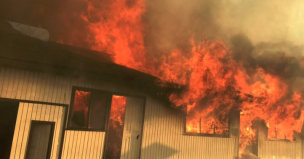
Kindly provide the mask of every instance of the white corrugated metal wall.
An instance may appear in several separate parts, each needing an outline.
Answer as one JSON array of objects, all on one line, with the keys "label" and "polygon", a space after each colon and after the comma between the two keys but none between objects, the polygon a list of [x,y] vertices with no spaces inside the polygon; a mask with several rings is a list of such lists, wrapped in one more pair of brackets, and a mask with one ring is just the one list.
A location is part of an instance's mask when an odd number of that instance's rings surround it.
[{"label": "white corrugated metal wall", "polygon": [[62,156],[60,156],[64,159],[70,158],[77,159],[82,159],[86,158],[93,159],[101,159],[103,154],[104,146],[105,132],[84,131],[78,131],[66,130],[65,133],[64,146],[62,152]]},{"label": "white corrugated metal wall", "polygon": [[184,117],[173,112],[165,105],[150,97],[147,98],[145,115],[144,122],[144,130],[142,146],[141,158],[146,159],[161,158],[176,159],[174,158],[183,159],[212,159],[210,158],[219,159],[233,159],[236,157],[236,153],[235,149],[238,148],[234,145],[238,145],[238,140],[236,137],[226,138],[213,137],[199,136],[191,136],[183,135],[184,127]]},{"label": "white corrugated metal wall", "polygon": [[[184,125],[183,116],[179,116],[168,108],[169,106],[147,95],[145,111],[141,157],[142,159],[157,158],[163,158],[194,159],[198,158],[215,159],[234,159],[237,151],[238,140],[236,137],[226,138],[199,136],[189,136],[183,135]],[[2,67],[0,70],[0,97],[5,98],[29,100],[54,103],[69,104],[73,86],[106,90],[132,95],[146,95],[133,89],[128,89],[124,86],[115,85],[113,84],[95,80],[71,78],[45,73],[33,72]],[[67,131],[66,130],[63,148],[63,156],[66,158],[74,158],[78,156],[84,158],[95,158],[89,155],[93,153],[97,156],[102,156],[103,143],[105,134],[102,132]],[[83,143],[88,144],[96,144],[91,146],[90,150],[84,149],[79,145]],[[98,141],[98,144],[91,141],[90,140]]]},{"label": "white corrugated metal wall", "polygon": [[55,123],[52,146],[50,158],[54,159],[58,158],[59,154],[61,134],[63,124],[64,114],[64,107],[60,106],[46,105],[41,104],[25,103],[20,103],[19,106],[17,118],[15,128],[11,151],[10,159],[21,159],[25,158],[28,140],[28,138],[30,130],[30,125],[32,120],[39,121],[46,121],[55,122]]},{"label": "white corrugated metal wall", "polygon": [[303,142],[300,136],[297,136],[296,141],[290,142],[291,141],[275,140],[271,140],[267,139],[267,129],[265,126],[261,125],[258,130],[258,156],[262,159],[303,159],[303,155],[302,146]]}]

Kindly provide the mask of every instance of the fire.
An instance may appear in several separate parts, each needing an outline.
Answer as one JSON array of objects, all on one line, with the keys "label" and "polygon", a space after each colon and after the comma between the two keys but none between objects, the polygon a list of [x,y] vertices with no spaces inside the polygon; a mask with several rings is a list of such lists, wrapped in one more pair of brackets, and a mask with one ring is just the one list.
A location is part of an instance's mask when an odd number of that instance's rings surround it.
[{"label": "fire", "polygon": [[[240,138],[240,153],[244,150],[246,146],[254,141],[256,137],[256,131],[252,127],[252,121],[258,119],[269,123],[268,138],[285,138],[292,140],[294,131],[300,132],[303,122],[303,115],[300,104],[302,99],[301,91],[291,90],[285,81],[279,77],[266,71],[262,68],[254,68],[254,73],[248,74],[243,66],[242,62],[237,62],[233,59],[227,46],[222,40],[212,41],[200,41],[190,40],[192,48],[187,52],[178,49],[174,50],[168,55],[164,55],[157,61],[153,58],[147,55],[144,43],[144,24],[141,17],[145,12],[144,2],[139,0],[132,1],[132,5],[128,5],[126,0],[118,1],[104,2],[107,9],[99,9],[94,5],[95,1],[89,3],[87,10],[89,12],[80,16],[87,22],[93,38],[87,40],[91,43],[91,48],[97,50],[104,51],[115,55],[115,62],[159,77],[164,82],[171,82],[186,86],[185,91],[181,94],[172,93],[169,97],[170,101],[176,106],[187,106],[187,118],[186,131],[190,133],[204,133],[225,135],[228,125],[228,113],[234,108],[241,111]],[[94,17],[99,18],[97,22],[91,22]],[[289,127],[289,129],[284,129],[284,127]]]},{"label": "fire", "polygon": [[112,98],[111,108],[110,115],[110,121],[108,133],[109,133],[106,148],[107,149],[106,154],[107,158],[114,158],[112,159],[120,158],[120,154],[122,143],[122,139],[124,124],[124,120],[126,104],[126,97],[122,96],[117,96],[113,95]]},{"label": "fire", "polygon": [[242,64],[233,60],[226,45],[222,40],[216,41],[192,42],[191,58],[187,58],[179,51],[174,51],[167,59],[161,68],[163,69],[159,76],[163,81],[179,83],[186,86],[186,90],[181,94],[171,94],[169,98],[176,106],[187,105],[187,122],[186,131],[193,133],[212,133],[212,129],[210,129],[210,125],[214,125],[219,128],[217,134],[224,134],[225,130],[228,126],[228,112],[235,107],[241,112],[240,137],[240,152],[242,153],[246,146],[255,142],[256,138],[256,131],[252,126],[253,120],[263,120],[269,125],[268,134],[268,138],[276,138],[294,140],[294,132],[300,133],[303,125],[304,117],[303,112],[301,108],[302,96],[301,92],[289,88],[286,82],[278,76],[271,74],[260,68],[256,68],[254,74],[250,76],[245,70]]},{"label": "fire", "polygon": [[110,125],[117,129],[118,127],[122,127],[123,126],[124,118],[126,103],[126,97],[122,96],[114,96],[116,95],[112,96],[112,101],[110,115],[110,120],[111,124]]},{"label": "fire", "polygon": [[132,68],[147,72],[152,72],[146,66],[150,63],[146,58],[146,53],[144,43],[144,37],[143,33],[144,29],[144,26],[142,22],[142,16],[145,11],[145,5],[143,0],[116,0],[112,1],[87,1],[87,11],[80,16],[88,25],[90,32],[91,36],[87,40],[91,45],[91,49],[97,50],[109,53],[115,56],[115,62],[122,65]]},{"label": "fire", "polygon": [[[170,82],[185,86],[185,90],[180,94],[174,93],[169,96],[170,101],[177,107],[187,107],[186,111],[187,115],[186,130],[189,133],[204,133],[224,135],[228,127],[229,118],[228,113],[232,110],[236,110],[240,111],[241,120],[240,127],[240,152],[242,152],[248,144],[255,142],[256,135],[256,131],[253,127],[253,120],[264,120],[268,129],[268,138],[274,138],[294,140],[294,132],[301,132],[304,119],[303,111],[301,107],[302,99],[302,94],[301,90],[296,90],[288,85],[288,81],[282,78],[270,70],[258,66],[251,68],[252,72],[248,73],[244,65],[243,61],[238,62],[234,60],[228,47],[222,40],[209,41],[209,40],[202,41],[190,40],[191,48],[187,50],[177,48],[166,55],[161,56],[156,59],[148,55],[144,39],[145,24],[142,18],[146,11],[145,1],[141,0],[132,0],[96,1],[94,0],[86,2],[87,6],[86,11],[79,16],[87,24],[89,31],[86,41],[90,44],[91,49],[97,50],[109,53],[115,56],[115,62],[119,64],[151,74],[161,79],[163,83]],[[117,115],[110,116],[110,120],[117,123],[121,126],[123,122],[122,116],[118,115],[125,111],[125,98],[121,97],[113,96],[112,112]]]}]

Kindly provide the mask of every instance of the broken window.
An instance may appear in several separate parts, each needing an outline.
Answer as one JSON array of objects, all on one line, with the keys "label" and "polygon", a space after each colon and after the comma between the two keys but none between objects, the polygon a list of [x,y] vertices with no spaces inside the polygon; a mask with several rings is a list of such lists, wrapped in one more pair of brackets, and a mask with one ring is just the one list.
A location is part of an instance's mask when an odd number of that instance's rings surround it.
[{"label": "broken window", "polygon": [[229,136],[229,128],[228,124],[229,120],[228,116],[215,115],[207,114],[194,110],[187,110],[186,116],[185,129],[185,133],[188,134],[195,134],[208,135],[225,136]]},{"label": "broken window", "polygon": [[75,90],[73,102],[71,108],[71,118],[69,124],[69,128],[76,129],[85,129],[100,130],[104,131],[105,129],[107,106],[107,94],[103,93],[88,91],[79,90]]}]

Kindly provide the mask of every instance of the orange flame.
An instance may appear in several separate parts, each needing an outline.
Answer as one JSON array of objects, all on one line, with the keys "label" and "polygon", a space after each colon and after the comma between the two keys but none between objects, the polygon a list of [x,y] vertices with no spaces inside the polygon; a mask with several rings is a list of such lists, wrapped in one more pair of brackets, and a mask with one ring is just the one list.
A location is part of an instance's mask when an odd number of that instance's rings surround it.
[{"label": "orange flame", "polygon": [[115,129],[118,126],[122,127],[123,126],[124,118],[126,103],[126,97],[122,96],[117,96],[113,95],[112,98],[111,110],[110,115],[110,122],[111,122],[110,126],[113,126]]},{"label": "orange flame", "polygon": [[[145,2],[142,0],[115,0],[113,1],[88,1],[87,14],[83,13],[81,17],[88,25],[90,32],[87,40],[90,44],[92,49],[107,52],[115,55],[115,62],[122,65],[132,68],[157,76],[164,82],[173,82],[182,85],[186,87],[185,91],[181,94],[174,93],[169,96],[170,101],[177,106],[187,106],[187,120],[186,131],[194,133],[211,133],[224,134],[225,130],[228,126],[228,112],[236,107],[241,112],[240,137],[240,149],[241,153],[249,143],[254,142],[256,135],[256,131],[252,127],[252,121],[258,119],[263,120],[269,125],[268,138],[285,138],[291,140],[294,138],[294,132],[301,132],[304,118],[301,106],[302,100],[302,96],[301,91],[293,90],[288,86],[287,81],[260,68],[253,68],[254,73],[248,74],[242,63],[236,62],[229,53],[229,49],[223,41],[199,41],[191,40],[192,49],[188,52],[177,49],[171,52],[168,56],[164,55],[157,60],[149,56],[146,51],[144,40],[144,32],[145,26],[142,17],[145,12]],[[121,123],[122,121],[119,116],[113,116],[111,119]],[[218,129],[211,129],[213,124]],[[113,97],[113,102],[116,102],[116,97]],[[121,111],[117,107],[117,113]]]},{"label": "orange flame", "polygon": [[108,133],[108,139],[106,147],[107,151],[106,152],[106,157],[115,159],[120,157],[120,153],[121,149],[122,139],[124,124],[124,120],[126,104],[126,97],[121,96],[117,96],[113,95],[112,98],[111,108],[110,115],[110,121]]},{"label": "orange flame", "polygon": [[[301,132],[304,119],[303,112],[301,108],[302,94],[298,91],[290,89],[284,80],[277,76],[266,72],[261,68],[257,68],[253,76],[248,75],[241,63],[236,63],[228,53],[228,49],[222,41],[207,42],[209,41],[200,42],[196,44],[192,41],[192,49],[190,58],[186,58],[183,53],[175,50],[161,68],[163,69],[159,77],[165,81],[178,83],[187,86],[186,90],[181,94],[170,94],[170,100],[177,106],[188,105],[187,113],[192,116],[187,118],[187,122],[186,131],[194,133],[210,133],[210,125],[215,123],[219,127],[227,127],[227,114],[235,105],[241,111],[240,138],[240,152],[242,153],[247,145],[255,142],[256,134],[256,130],[252,129],[252,121],[259,119],[269,123],[268,138],[285,138],[291,140],[294,138],[294,132]],[[199,121],[202,120],[201,127]],[[224,132],[222,128],[220,134]]]},{"label": "orange flame", "polygon": [[[116,0],[112,1],[90,1],[86,3],[88,3],[87,14],[82,14],[81,17],[88,24],[90,32],[93,38],[88,38],[87,40],[91,45],[91,49],[102,51],[115,55],[115,62],[122,65],[135,69],[143,71],[152,73],[151,67],[147,68],[149,62],[146,57],[146,52],[144,44],[144,37],[143,33],[144,29],[144,26],[142,22],[142,16],[145,11],[145,6],[144,1],[140,0]],[[97,22],[93,20],[97,18]],[[102,9],[99,8],[102,6]]]}]

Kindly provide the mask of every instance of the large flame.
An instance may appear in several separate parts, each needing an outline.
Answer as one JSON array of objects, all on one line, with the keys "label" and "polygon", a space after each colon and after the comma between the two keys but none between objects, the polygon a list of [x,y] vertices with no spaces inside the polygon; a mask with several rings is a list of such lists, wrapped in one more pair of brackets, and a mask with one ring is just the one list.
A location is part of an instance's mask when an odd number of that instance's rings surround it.
[{"label": "large flame", "polygon": [[151,61],[147,61],[146,52],[144,44],[144,26],[142,22],[142,16],[145,11],[145,5],[143,0],[115,0],[113,1],[91,1],[87,2],[87,9],[86,13],[81,14],[81,18],[87,23],[90,31],[90,38],[87,39],[88,43],[91,44],[91,49],[102,51],[115,55],[115,62],[122,65],[135,69],[143,71],[153,73],[149,70],[151,67],[147,68],[147,67]]},{"label": "large flame", "polygon": [[[303,111],[301,107],[302,99],[302,94],[301,90],[297,90],[290,86],[287,80],[272,72],[261,67],[252,67],[250,72],[244,67],[248,65],[245,61],[237,61],[232,57],[230,49],[222,40],[203,40],[188,39],[190,44],[191,49],[182,49],[177,46],[175,50],[156,58],[147,53],[145,34],[146,24],[142,17],[146,14],[145,0],[94,0],[90,1],[84,0],[77,0],[83,2],[86,9],[81,15],[77,15],[86,26],[88,30],[86,42],[92,49],[109,53],[114,55],[116,63],[154,75],[161,79],[163,83],[168,82],[172,82],[185,86],[185,90],[180,94],[172,94],[168,97],[174,105],[186,107],[187,119],[186,131],[190,133],[204,133],[224,135],[228,127],[228,122],[229,118],[228,113],[232,110],[237,110],[241,112],[240,135],[240,151],[242,152],[248,144],[254,142],[256,135],[256,131],[252,126],[253,120],[264,120],[268,128],[268,138],[276,138],[294,140],[294,132],[301,132],[304,118]],[[122,119],[118,116],[111,116],[111,121],[118,123],[122,123]],[[114,95],[113,99],[114,105],[125,105],[123,104],[114,104],[119,101]],[[113,106],[113,111],[122,114],[123,108],[115,110]],[[62,40],[66,43],[72,44],[75,39],[71,38],[71,42],[67,40]],[[181,42],[187,42],[183,38]],[[248,52],[243,52],[244,56]],[[172,27],[168,24],[168,28]]]},{"label": "large flame", "polygon": [[[300,104],[302,99],[302,95],[300,91],[290,89],[286,81],[278,76],[269,73],[259,67],[254,69],[254,73],[248,74],[243,66],[242,62],[236,62],[232,57],[227,46],[222,40],[212,41],[199,41],[191,40],[192,49],[187,52],[177,49],[168,55],[163,55],[157,62],[152,57],[148,57],[146,51],[144,41],[144,24],[142,17],[145,12],[145,4],[143,0],[133,0],[131,1],[121,0],[99,2],[96,1],[88,2],[87,14],[82,14],[80,17],[86,21],[90,29],[91,38],[87,39],[91,45],[91,48],[96,50],[105,51],[114,55],[116,63],[148,73],[158,76],[164,82],[171,82],[186,86],[185,91],[181,94],[171,94],[169,98],[175,106],[187,106],[187,120],[186,131],[192,133],[207,133],[224,134],[228,128],[228,113],[233,107],[242,112],[240,128],[241,132],[240,137],[240,150],[242,153],[246,146],[254,141],[257,132],[252,128],[252,121],[257,119],[265,121],[269,127],[268,134],[268,138],[280,138],[293,140],[294,131],[300,133],[304,119]],[[94,18],[99,18],[95,22]]]},{"label": "large flame", "polygon": [[[228,53],[228,49],[222,41],[218,41],[210,42],[206,41],[204,42],[192,43],[191,57],[187,59],[182,53],[173,52],[171,56],[174,60],[170,60],[161,67],[168,72],[162,72],[161,78],[166,81],[171,81],[186,85],[187,89],[181,94],[171,94],[170,99],[176,106],[188,105],[187,113],[191,115],[190,121],[187,121],[187,130],[190,132],[197,132],[210,133],[210,125],[215,124],[221,128],[227,127],[226,125],[227,113],[235,106],[241,113],[241,117],[240,152],[242,152],[248,144],[254,142],[256,135],[256,131],[252,129],[252,122],[257,119],[265,121],[269,127],[268,132],[268,138],[277,138],[294,140],[294,131],[300,133],[302,128],[304,116],[301,107],[301,93],[290,89],[284,80],[277,76],[267,73],[261,68],[257,68],[251,77],[247,74],[241,63],[235,62]],[[206,126],[198,127],[200,118]],[[220,129],[219,133],[223,133],[225,129]],[[179,58],[183,62],[176,62]],[[178,71],[183,67],[183,71]]]}]

